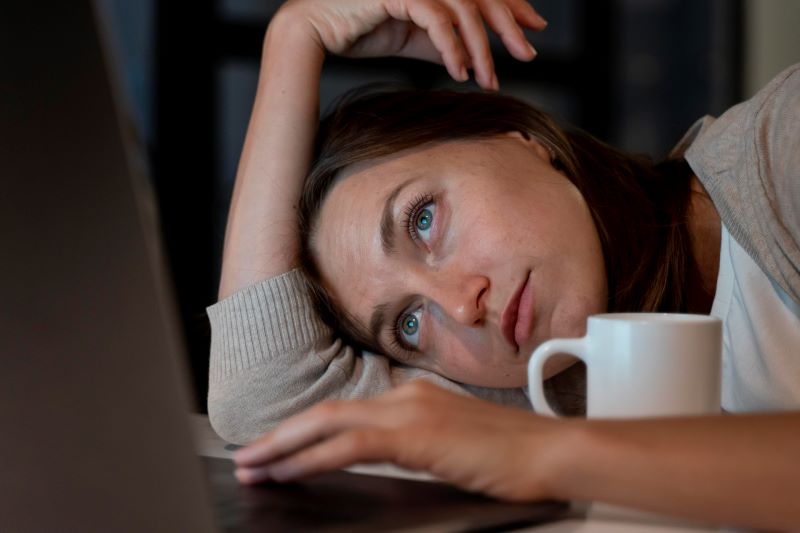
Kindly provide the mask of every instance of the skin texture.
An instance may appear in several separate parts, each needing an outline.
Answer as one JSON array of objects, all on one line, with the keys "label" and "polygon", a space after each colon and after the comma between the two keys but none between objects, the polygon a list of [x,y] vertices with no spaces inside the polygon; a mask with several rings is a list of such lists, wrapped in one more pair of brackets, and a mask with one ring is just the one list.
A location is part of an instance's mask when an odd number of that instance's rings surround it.
[{"label": "skin texture", "polygon": [[[552,167],[549,151],[537,142],[515,133],[487,140],[456,141],[413,150],[383,160],[357,166],[344,173],[323,204],[312,244],[325,285],[332,297],[368,329],[375,306],[386,305],[384,326],[378,339],[384,352],[404,363],[425,368],[464,383],[494,387],[517,387],[525,385],[525,365],[534,348],[549,338],[582,336],[588,315],[604,311],[606,299],[606,279],[600,242],[592,218],[582,196],[566,177]],[[505,337],[501,330],[501,313],[527,280],[532,294],[533,325],[525,329],[519,346]],[[418,321],[418,348],[410,352],[396,344],[392,325],[414,311]],[[381,218],[387,199],[400,184],[405,185],[393,203],[394,250],[387,254],[381,240]],[[433,220],[427,231],[409,234],[405,219],[416,205],[427,205]]]}]

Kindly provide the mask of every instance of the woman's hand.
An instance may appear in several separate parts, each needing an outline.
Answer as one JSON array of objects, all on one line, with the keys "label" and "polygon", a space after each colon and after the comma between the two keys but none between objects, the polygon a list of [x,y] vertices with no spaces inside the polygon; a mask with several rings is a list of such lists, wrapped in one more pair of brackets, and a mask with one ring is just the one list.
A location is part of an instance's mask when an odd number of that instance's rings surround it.
[{"label": "woman's hand", "polygon": [[294,0],[283,6],[282,11],[292,14],[291,19],[309,22],[314,38],[325,50],[334,54],[355,57],[401,56],[425,60],[444,64],[452,77],[458,81],[468,80],[467,68],[473,68],[477,82],[485,89],[497,89],[498,85],[484,22],[500,37],[512,56],[522,61],[532,60],[536,53],[523,34],[523,27],[541,32],[548,23],[524,0]]},{"label": "woman's hand", "polygon": [[408,469],[428,471],[440,479],[469,490],[508,500],[523,501],[547,498],[605,502],[715,524],[775,530],[797,530],[800,523],[797,495],[800,491],[800,464],[796,458],[800,436],[800,413],[615,420],[552,419],[450,393],[424,382],[410,383],[373,400],[326,402],[294,417],[235,454],[237,478],[243,483],[292,480],[362,462],[392,462]]},{"label": "woman's hand", "polygon": [[500,498],[519,501],[556,497],[548,486],[564,448],[564,432],[572,422],[540,417],[525,411],[503,407],[475,399],[454,394],[419,380],[403,386],[373,400],[326,402],[288,420],[276,429],[236,453],[237,475],[240,482],[249,484],[270,480],[287,481],[364,462],[392,462],[407,469],[428,471],[438,478],[471,491],[481,492]]}]

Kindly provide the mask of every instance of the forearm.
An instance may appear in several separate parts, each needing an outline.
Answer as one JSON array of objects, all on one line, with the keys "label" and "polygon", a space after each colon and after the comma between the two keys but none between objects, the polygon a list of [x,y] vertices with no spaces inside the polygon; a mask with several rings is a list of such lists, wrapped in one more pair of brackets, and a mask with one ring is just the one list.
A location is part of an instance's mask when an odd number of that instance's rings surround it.
[{"label": "forearm", "polygon": [[553,469],[552,489],[556,496],[567,499],[597,500],[721,524],[783,529],[800,527],[800,414],[709,417],[691,419],[624,421],[595,421],[573,425],[572,437],[560,456],[559,466]]},{"label": "forearm", "polygon": [[258,89],[237,173],[227,225],[219,294],[220,299],[248,285],[289,270],[295,266],[299,242],[296,210],[304,178],[309,166],[318,117],[319,80],[325,51],[311,36],[311,30],[285,10],[277,14],[270,25],[265,38]]}]

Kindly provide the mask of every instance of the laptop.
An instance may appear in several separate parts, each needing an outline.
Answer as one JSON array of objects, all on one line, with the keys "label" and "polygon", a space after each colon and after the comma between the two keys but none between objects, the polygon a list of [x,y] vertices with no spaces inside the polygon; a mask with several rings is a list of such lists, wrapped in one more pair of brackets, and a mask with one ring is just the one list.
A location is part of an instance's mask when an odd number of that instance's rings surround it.
[{"label": "laptop", "polygon": [[479,530],[497,531],[559,517],[566,507],[562,503],[506,504],[440,484],[335,472],[300,483],[241,488],[233,478],[231,461],[198,457],[194,452],[188,419],[189,403],[187,372],[171,288],[166,274],[153,195],[143,170],[128,163],[141,157],[125,137],[90,0],[5,2],[0,14],[0,177],[0,269],[0,499],[0,531],[125,532]]}]

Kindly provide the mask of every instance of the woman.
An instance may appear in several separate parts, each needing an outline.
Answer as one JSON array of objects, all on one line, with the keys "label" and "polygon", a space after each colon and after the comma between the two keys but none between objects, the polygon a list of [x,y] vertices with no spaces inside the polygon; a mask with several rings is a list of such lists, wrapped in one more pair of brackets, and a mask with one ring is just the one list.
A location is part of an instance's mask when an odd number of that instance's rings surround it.
[{"label": "woman", "polygon": [[[520,387],[527,354],[550,336],[581,335],[587,315],[609,308],[709,310],[745,295],[766,306],[760,319],[780,316],[777,351],[737,353],[739,336],[729,358],[727,407],[797,408],[799,380],[791,340],[800,293],[800,262],[797,182],[786,178],[796,162],[798,73],[790,68],[744,107],[735,108],[699,133],[686,154],[709,194],[679,161],[660,170],[624,157],[579,134],[564,134],[535,115],[514,127],[380,153],[331,163],[324,146],[311,177],[302,210],[307,247],[301,251],[295,210],[312,154],[319,73],[326,52],[361,56],[400,55],[443,62],[454,79],[464,80],[469,66],[484,89],[497,89],[482,20],[486,21],[518,60],[534,58],[519,25],[542,30],[544,22],[525,2],[415,0],[328,2],[302,0],[285,5],[267,30],[259,90],[237,180],[226,242],[219,303],[208,310],[214,326],[209,407],[214,426],[230,440],[251,441],[257,431],[323,398],[364,398],[428,371],[483,387]],[[393,461],[412,469],[423,469],[465,488],[515,500],[543,498],[595,499],[721,523],[778,528],[800,525],[794,504],[800,478],[795,453],[800,442],[800,417],[790,414],[619,422],[551,419],[453,394],[417,380],[371,400],[325,403],[293,418],[237,454],[242,482],[290,479],[360,461]],[[322,308],[344,310],[339,324],[352,342],[383,351],[405,364],[394,365],[376,356],[359,357],[339,341],[329,343],[329,332],[316,317],[295,267],[302,254]],[[675,196],[640,209],[646,232],[616,220],[601,195],[606,191],[652,200],[669,191]],[[589,162],[608,165],[621,184],[593,189],[586,168]],[[609,247],[621,230],[647,260],[628,261]],[[351,110],[371,110],[377,124],[385,94],[354,101]],[[521,406],[519,388],[501,394],[472,388],[478,395]],[[724,275],[729,267],[759,278],[743,289]],[[727,303],[726,322],[735,322],[756,308]],[[735,363],[752,366],[756,353],[773,370],[753,376]],[[629,191],[625,175],[648,174],[641,191]],[[723,180],[728,173],[752,167],[754,179]],[[753,135],[753,154],[735,145]],[[252,407],[260,398],[270,398],[269,410]],[[759,295],[763,282],[771,288],[771,299]],[[683,181],[684,187],[671,186],[663,176]],[[763,331],[756,316],[750,324],[756,334]],[[764,387],[778,389],[777,395],[758,393]],[[726,229],[720,239],[718,209]]]}]

